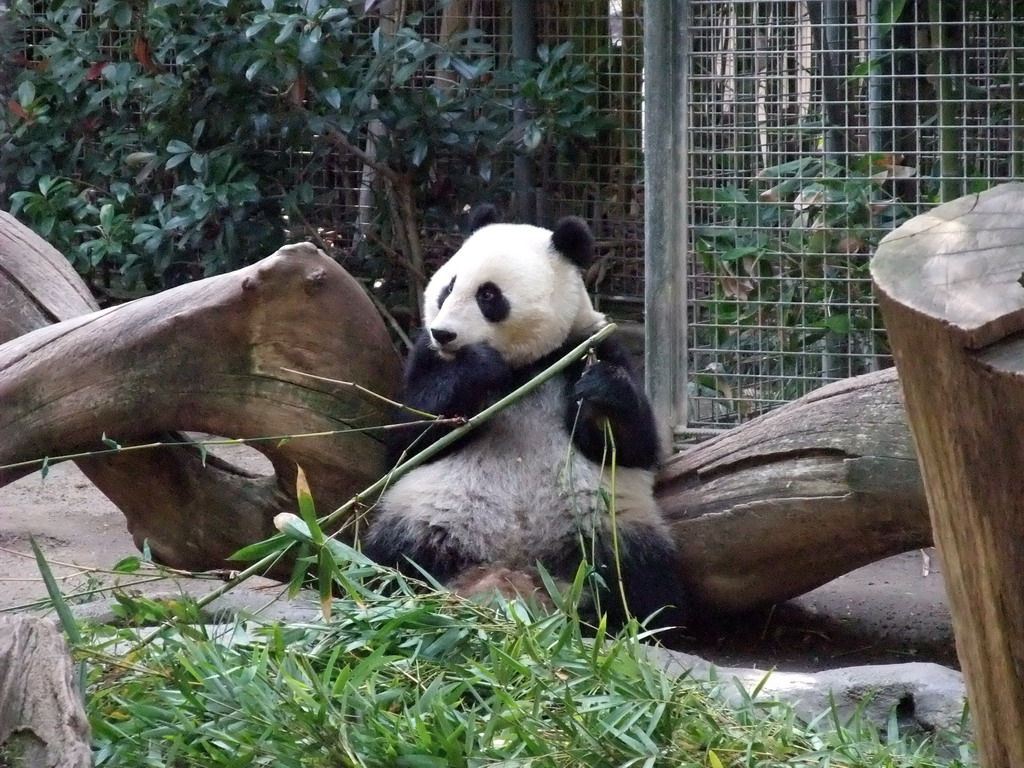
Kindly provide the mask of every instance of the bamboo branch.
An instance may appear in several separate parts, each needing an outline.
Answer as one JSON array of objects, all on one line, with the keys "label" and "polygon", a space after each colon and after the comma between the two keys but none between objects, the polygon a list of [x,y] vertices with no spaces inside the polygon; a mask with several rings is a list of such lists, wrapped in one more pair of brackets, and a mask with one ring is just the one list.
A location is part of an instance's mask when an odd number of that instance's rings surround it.
[{"label": "bamboo branch", "polygon": [[326,527],[338,519],[364,498],[378,493],[389,484],[447,448],[473,429],[487,422],[498,413],[522,398],[547,381],[570,364],[578,360],[592,347],[609,336],[618,327],[613,323],[609,323],[535,377],[478,414],[466,420],[465,424],[454,430],[393,469],[378,481],[331,513],[320,521],[322,527]]},{"label": "bamboo branch", "polygon": [[[389,484],[444,450],[471,430],[487,422],[498,413],[519,400],[553,377],[569,365],[578,360],[592,347],[609,336],[618,327],[610,322],[551,365],[538,375],[478,414],[468,419],[466,423],[394,468],[382,478],[329,514],[318,520],[321,528],[326,528],[365,498],[377,494]],[[203,608],[248,579],[263,572],[277,562],[294,545],[290,544],[285,549],[267,555],[238,573],[222,585],[196,601],[197,608]],[[151,643],[170,627],[170,623],[163,623],[128,651],[130,656]]]}]

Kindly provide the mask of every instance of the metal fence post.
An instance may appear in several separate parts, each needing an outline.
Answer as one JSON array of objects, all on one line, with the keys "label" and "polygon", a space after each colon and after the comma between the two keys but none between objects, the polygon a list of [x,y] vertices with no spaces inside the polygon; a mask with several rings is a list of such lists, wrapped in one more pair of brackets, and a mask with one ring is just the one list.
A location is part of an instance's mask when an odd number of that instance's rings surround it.
[{"label": "metal fence post", "polygon": [[689,12],[689,1],[644,0],[644,147],[645,181],[645,360],[646,387],[663,431],[662,438],[665,446],[671,449],[674,433],[686,420],[686,289],[684,267],[686,260],[685,222],[686,156],[684,144],[685,94],[685,21]]},{"label": "metal fence post", "polygon": [[[535,197],[533,160],[522,153],[517,153],[514,159],[514,196],[515,220],[524,223],[540,223],[549,225],[553,222],[540,222]],[[513,58],[520,60],[533,60],[537,44],[535,29],[536,17],[534,0],[516,0],[512,4],[512,23],[511,36]],[[526,106],[522,99],[517,99],[513,113],[513,122],[516,130],[521,130],[526,120]]]}]

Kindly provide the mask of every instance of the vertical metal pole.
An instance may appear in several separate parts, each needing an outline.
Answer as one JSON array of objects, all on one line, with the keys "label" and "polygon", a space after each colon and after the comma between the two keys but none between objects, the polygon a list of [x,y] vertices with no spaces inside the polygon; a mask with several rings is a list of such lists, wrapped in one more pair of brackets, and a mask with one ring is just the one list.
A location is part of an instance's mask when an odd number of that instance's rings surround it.
[{"label": "vertical metal pole", "polygon": [[645,203],[645,366],[646,386],[662,430],[663,445],[672,450],[675,432],[686,427],[687,402],[686,309],[687,302],[685,272],[687,256],[686,159],[686,21],[691,13],[689,0],[644,0],[644,131]]},{"label": "vertical metal pole", "polygon": [[[884,148],[883,131],[886,121],[885,111],[886,105],[885,79],[879,65],[883,52],[883,42],[880,28],[879,17],[883,0],[870,0],[868,24],[868,59],[872,64],[867,75],[868,97],[868,136],[869,152],[875,155],[880,154]],[[885,73],[888,77],[892,76],[892,65],[890,61]]]},{"label": "vertical metal pole", "polygon": [[[513,176],[515,221],[526,223],[538,223],[538,213],[535,200],[533,162],[527,155],[516,154],[514,160]],[[535,25],[535,0],[512,0],[512,43],[511,50],[513,58],[517,60],[533,60],[536,48]],[[518,100],[514,108],[513,119],[514,127],[518,136],[526,119],[525,105]]]},{"label": "vertical metal pole", "polygon": [[[867,75],[868,103],[868,152],[875,158],[879,157],[886,148],[886,137],[893,152],[895,152],[896,144],[892,135],[886,136],[886,127],[894,125],[891,109],[892,90],[886,87],[892,80],[895,70],[893,59],[894,53],[892,44],[893,34],[891,25],[887,34],[887,39],[883,40],[879,18],[884,0],[869,0],[868,33],[868,59],[872,64]],[[875,372],[880,367],[874,333],[867,341],[860,345],[866,370]],[[890,55],[886,60],[885,71],[881,71],[880,63],[884,52],[883,45],[888,47]],[[871,193],[872,199],[881,199],[881,195],[876,187]]]}]

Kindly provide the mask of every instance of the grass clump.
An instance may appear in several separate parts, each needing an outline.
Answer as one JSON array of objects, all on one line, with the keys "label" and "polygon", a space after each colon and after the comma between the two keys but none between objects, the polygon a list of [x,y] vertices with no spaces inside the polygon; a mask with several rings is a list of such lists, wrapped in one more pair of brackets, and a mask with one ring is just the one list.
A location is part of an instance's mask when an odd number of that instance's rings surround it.
[{"label": "grass clump", "polygon": [[[454,766],[797,766],[943,768],[975,765],[972,750],[955,734],[904,739],[893,726],[885,733],[858,719],[837,730],[803,725],[786,705],[747,698],[740,707],[726,705],[717,683],[666,676],[648,657],[637,626],[614,639],[585,637],[577,619],[563,615],[535,615],[519,600],[483,606],[442,592],[417,593],[400,576],[354,560],[336,571],[347,592],[333,601],[330,621],[263,625],[253,622],[207,628],[183,622],[169,610],[159,639],[140,645],[147,629],[85,627],[78,649],[88,666],[87,695],[97,766],[311,766],[403,766],[411,768]],[[384,595],[369,586],[390,580]]]}]

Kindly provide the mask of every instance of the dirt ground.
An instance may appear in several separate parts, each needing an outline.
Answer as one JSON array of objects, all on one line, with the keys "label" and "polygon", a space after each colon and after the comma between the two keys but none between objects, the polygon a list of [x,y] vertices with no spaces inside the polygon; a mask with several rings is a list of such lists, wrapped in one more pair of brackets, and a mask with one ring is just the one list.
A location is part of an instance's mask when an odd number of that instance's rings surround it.
[{"label": "dirt ground", "polygon": [[[860,664],[931,660],[954,668],[958,665],[939,564],[934,550],[902,554],[859,569],[797,599],[758,614],[717,622],[702,631],[688,650],[720,664],[807,671]],[[119,511],[70,463],[53,466],[44,480],[36,473],[0,490],[0,609],[26,605],[46,594],[28,543],[32,535],[67,586],[86,584],[97,576],[82,572],[83,568],[107,569],[123,557],[137,553]]]}]

